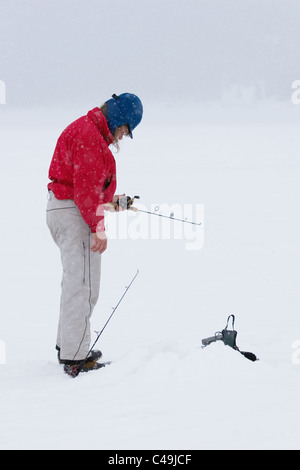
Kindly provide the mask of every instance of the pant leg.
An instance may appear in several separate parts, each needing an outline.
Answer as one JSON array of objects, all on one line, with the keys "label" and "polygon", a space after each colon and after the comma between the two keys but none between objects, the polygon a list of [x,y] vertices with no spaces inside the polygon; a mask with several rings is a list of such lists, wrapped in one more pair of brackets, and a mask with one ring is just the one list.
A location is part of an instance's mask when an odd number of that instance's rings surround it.
[{"label": "pant leg", "polygon": [[60,314],[57,338],[57,345],[61,348],[60,355],[61,359],[70,360],[80,360],[85,358],[89,350],[91,341],[90,326],[90,319],[99,295],[101,259],[101,254],[90,251],[91,239],[90,229],[84,221],[74,201],[67,200],[59,201],[51,194],[47,209],[47,223],[54,240],[60,249],[63,272],[61,287],[61,295]]}]

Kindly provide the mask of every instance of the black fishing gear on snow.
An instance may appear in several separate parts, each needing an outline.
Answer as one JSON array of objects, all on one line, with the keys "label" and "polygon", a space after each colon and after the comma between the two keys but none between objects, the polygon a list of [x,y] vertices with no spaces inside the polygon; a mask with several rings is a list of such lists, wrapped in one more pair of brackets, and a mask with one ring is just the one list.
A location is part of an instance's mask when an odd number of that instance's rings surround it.
[{"label": "black fishing gear on snow", "polygon": [[[230,315],[227,320],[226,327],[222,331],[216,332],[214,336],[202,339],[203,348],[214,342],[221,340],[226,345],[241,353],[245,357],[250,360],[254,362],[258,360],[257,356],[251,352],[241,351],[236,344],[237,332],[234,328],[235,320],[235,315]],[[231,318],[232,324],[232,329],[227,329]]]}]

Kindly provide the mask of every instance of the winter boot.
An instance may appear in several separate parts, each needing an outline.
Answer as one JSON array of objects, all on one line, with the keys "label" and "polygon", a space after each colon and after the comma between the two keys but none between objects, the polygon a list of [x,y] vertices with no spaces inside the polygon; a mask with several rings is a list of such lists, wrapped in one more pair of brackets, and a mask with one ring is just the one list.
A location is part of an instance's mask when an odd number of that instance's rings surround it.
[{"label": "winter boot", "polygon": [[71,377],[74,378],[78,376],[80,372],[88,372],[93,370],[97,370],[101,368],[106,366],[110,362],[104,363],[100,363],[96,360],[85,363],[84,361],[78,362],[74,364],[64,364],[64,372]]},{"label": "winter boot", "polygon": [[[90,368],[91,368],[95,367],[97,360],[101,358],[102,354],[103,353],[99,350],[92,350],[90,354],[85,360],[85,365],[87,368],[90,364]],[[57,345],[56,348],[57,352],[58,350],[58,356],[57,354],[59,364],[62,364],[70,366],[71,365],[78,365],[78,364],[83,361],[73,360],[64,360],[60,358],[60,349]]]}]

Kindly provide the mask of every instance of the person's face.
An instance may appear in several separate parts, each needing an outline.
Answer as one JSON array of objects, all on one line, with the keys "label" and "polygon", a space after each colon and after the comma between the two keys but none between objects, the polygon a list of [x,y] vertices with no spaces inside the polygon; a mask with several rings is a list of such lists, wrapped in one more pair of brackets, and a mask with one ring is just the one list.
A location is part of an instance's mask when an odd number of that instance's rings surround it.
[{"label": "person's face", "polygon": [[119,127],[115,130],[114,136],[116,140],[122,140],[123,136],[129,135],[129,129],[127,125],[123,125]]}]

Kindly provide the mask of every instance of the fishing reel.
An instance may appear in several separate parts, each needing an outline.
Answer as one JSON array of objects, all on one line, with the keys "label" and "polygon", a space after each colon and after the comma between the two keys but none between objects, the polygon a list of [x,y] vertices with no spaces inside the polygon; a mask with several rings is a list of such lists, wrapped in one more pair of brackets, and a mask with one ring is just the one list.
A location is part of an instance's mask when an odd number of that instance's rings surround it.
[{"label": "fishing reel", "polygon": [[122,210],[129,210],[133,204],[135,199],[140,199],[140,197],[138,196],[131,197],[129,196],[125,196],[123,197],[118,199],[116,203],[117,207],[118,207]]}]

